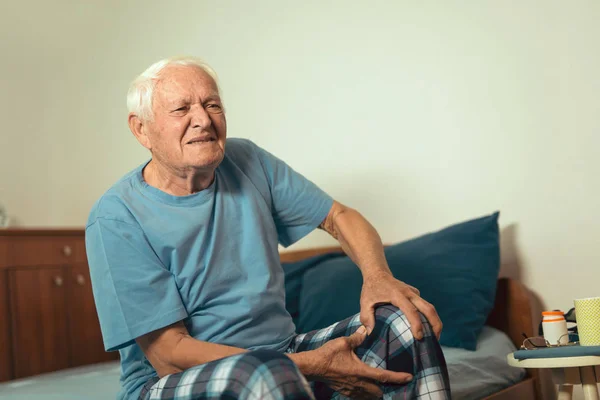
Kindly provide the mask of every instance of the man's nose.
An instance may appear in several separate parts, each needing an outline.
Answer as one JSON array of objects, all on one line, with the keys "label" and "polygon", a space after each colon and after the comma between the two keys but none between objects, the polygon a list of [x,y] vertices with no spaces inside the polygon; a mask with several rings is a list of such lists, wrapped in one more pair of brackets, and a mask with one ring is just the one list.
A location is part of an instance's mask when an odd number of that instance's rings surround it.
[{"label": "man's nose", "polygon": [[211,125],[211,121],[210,117],[208,113],[202,105],[196,104],[191,107],[190,111],[191,115],[191,124],[193,128],[199,128],[203,129],[203,130],[207,128]]}]

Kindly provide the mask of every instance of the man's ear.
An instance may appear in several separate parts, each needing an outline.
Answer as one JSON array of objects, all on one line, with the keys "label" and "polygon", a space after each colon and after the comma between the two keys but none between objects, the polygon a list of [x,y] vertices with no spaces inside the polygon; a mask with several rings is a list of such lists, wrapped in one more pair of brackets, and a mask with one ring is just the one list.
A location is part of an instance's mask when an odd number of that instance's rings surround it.
[{"label": "man's ear", "polygon": [[134,113],[130,113],[128,117],[128,124],[131,131],[139,142],[146,148],[151,151],[151,144],[149,139],[147,135],[147,122],[142,121],[142,119]]}]

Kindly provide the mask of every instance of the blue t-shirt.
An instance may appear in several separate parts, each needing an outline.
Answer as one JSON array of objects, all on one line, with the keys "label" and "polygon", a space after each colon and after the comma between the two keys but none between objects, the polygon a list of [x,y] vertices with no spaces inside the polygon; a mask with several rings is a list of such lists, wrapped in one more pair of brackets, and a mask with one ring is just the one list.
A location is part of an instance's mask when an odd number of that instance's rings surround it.
[{"label": "blue t-shirt", "polygon": [[179,321],[183,320],[191,336],[199,340],[250,349],[270,349],[285,351],[295,332],[294,324],[285,307],[284,274],[279,260],[278,243],[288,246],[315,229],[325,218],[333,203],[332,198],[283,162],[247,139],[227,139],[225,156],[210,187],[190,196],[173,196],[146,184],[142,174],[144,164],[123,177],[99,199],[92,209],[86,229],[86,245],[94,296],[106,350],[119,350],[121,358],[121,399],[138,399],[142,385],[157,374],[135,341],[137,337]]}]

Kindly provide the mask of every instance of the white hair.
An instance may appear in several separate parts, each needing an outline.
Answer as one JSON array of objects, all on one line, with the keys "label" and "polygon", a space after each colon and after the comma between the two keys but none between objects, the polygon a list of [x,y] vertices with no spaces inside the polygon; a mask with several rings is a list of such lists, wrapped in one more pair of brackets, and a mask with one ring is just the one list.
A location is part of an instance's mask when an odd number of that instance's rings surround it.
[{"label": "white hair", "polygon": [[170,65],[192,66],[200,68],[205,72],[214,80],[219,92],[218,81],[215,71],[206,63],[199,58],[191,57],[173,57],[158,61],[149,67],[131,82],[127,96],[127,105],[129,113],[133,113],[143,120],[150,122],[153,118],[152,103],[155,86],[161,71],[166,67]]}]

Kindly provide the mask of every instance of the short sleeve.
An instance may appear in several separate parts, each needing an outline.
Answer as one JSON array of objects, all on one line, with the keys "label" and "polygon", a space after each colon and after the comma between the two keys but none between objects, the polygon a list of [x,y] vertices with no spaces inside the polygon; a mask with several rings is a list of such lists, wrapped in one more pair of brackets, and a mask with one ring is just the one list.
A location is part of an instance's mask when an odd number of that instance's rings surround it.
[{"label": "short sleeve", "polygon": [[126,222],[104,218],[98,218],[86,228],[86,248],[91,277],[93,292],[106,351],[116,350],[131,344],[138,337],[186,318],[187,313],[182,301],[173,275],[161,262],[153,250],[140,227]]},{"label": "short sleeve", "polygon": [[277,229],[279,243],[286,247],[294,243],[315,229],[325,219],[333,204],[333,199],[310,180],[297,172],[284,162],[265,150],[257,146],[257,151],[262,165],[267,177],[271,194],[272,206],[272,213]]}]

